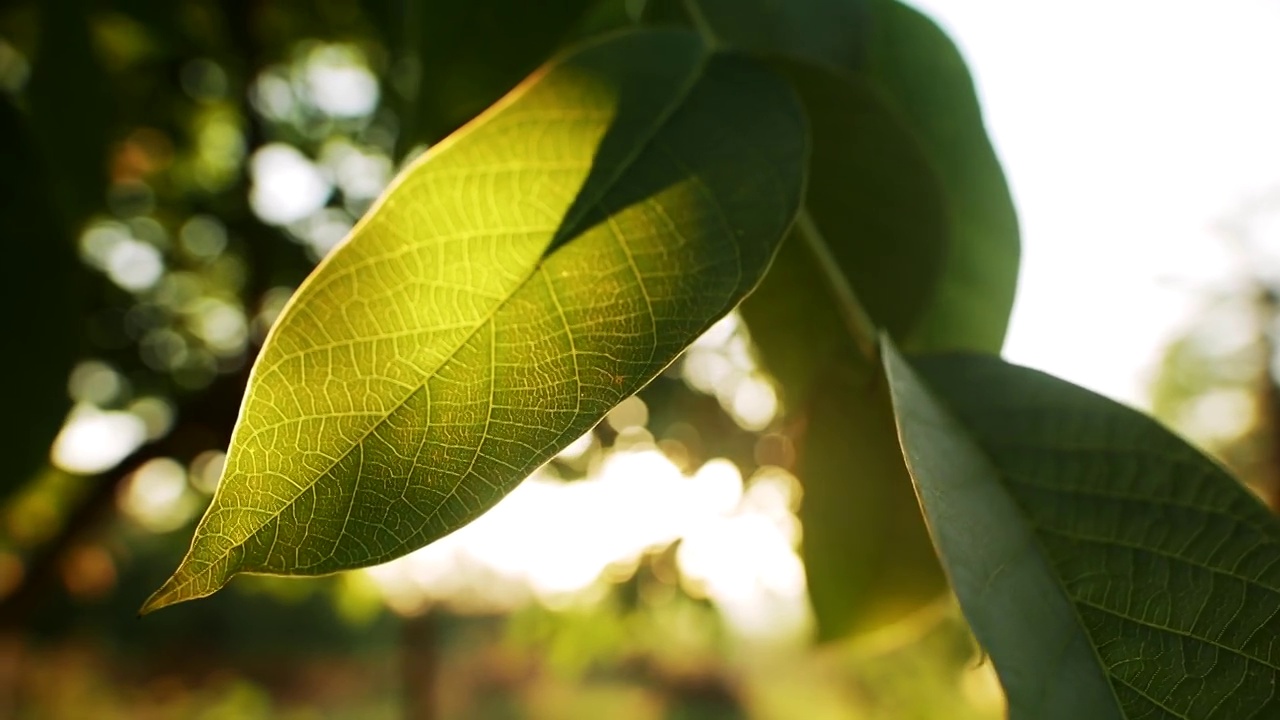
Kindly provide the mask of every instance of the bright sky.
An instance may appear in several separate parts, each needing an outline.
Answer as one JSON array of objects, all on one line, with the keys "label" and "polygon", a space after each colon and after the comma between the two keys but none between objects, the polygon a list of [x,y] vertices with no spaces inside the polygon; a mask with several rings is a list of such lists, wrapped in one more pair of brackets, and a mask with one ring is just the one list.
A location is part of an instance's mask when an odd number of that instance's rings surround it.
[{"label": "bright sky", "polygon": [[1039,368],[1132,404],[1146,405],[1146,382],[1164,344],[1187,319],[1206,285],[1230,276],[1233,260],[1212,228],[1248,199],[1280,187],[1280,41],[1280,0],[1219,0],[1211,4],[1186,0],[1091,0],[1069,3],[1016,0],[910,0],[945,26],[967,57],[979,89],[989,129],[1008,175],[1023,228],[1023,268],[1006,354],[1010,361]]}]

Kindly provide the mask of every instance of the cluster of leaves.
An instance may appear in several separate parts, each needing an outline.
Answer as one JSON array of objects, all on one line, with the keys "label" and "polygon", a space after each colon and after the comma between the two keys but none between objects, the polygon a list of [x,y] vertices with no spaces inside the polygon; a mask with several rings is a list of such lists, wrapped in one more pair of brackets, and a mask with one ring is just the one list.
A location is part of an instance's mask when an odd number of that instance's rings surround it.
[{"label": "cluster of leaves", "polygon": [[[627,397],[645,386],[716,320],[738,307],[782,392],[799,448],[805,563],[821,634],[833,638],[900,618],[950,586],[1002,679],[1014,717],[1268,717],[1280,709],[1274,686],[1280,667],[1280,525],[1225,471],[1151,420],[1080,388],[998,360],[1015,284],[1019,247],[1014,212],[963,62],[946,36],[926,18],[894,0],[562,2],[368,3],[367,7],[402,68],[399,151],[441,139],[409,167],[290,299],[253,367],[221,483],[180,568],[144,607],[146,611],[213,593],[237,574],[317,575],[384,562],[431,542],[473,520]],[[60,232],[20,183],[0,198],[33,238]],[[77,222],[94,191],[68,187],[61,216]],[[31,104],[57,82],[32,78]],[[72,159],[95,155],[59,146]],[[56,417],[30,432],[51,433]]]}]

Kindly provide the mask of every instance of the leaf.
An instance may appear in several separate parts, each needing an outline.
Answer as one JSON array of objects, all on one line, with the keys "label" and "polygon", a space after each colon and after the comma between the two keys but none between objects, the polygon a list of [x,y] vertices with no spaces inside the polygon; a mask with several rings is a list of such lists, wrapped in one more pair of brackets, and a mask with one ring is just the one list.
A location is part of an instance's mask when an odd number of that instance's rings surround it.
[{"label": "leaf", "polygon": [[805,486],[799,515],[804,529],[802,552],[820,640],[830,640],[875,629],[907,618],[944,594],[947,584],[923,524],[897,438],[884,375],[854,380],[849,373],[829,372],[805,408],[806,430],[797,443],[799,472]]},{"label": "leaf", "polygon": [[[897,338],[909,334],[928,308],[948,254],[950,227],[946,196],[934,170],[913,135],[903,127],[900,117],[874,85],[855,75],[779,59],[774,64],[788,77],[802,98],[810,123],[814,150],[804,207],[820,237],[810,239],[824,247],[832,262],[827,266],[816,256],[812,261],[812,276],[800,282],[829,286],[828,272],[848,285],[868,315]],[[775,343],[790,352],[809,355],[810,342],[829,343],[827,336],[835,328],[816,328],[794,319],[785,321],[792,341]],[[813,246],[795,241],[785,251],[813,255]],[[849,359],[869,368],[875,364],[858,355]],[[812,358],[797,358],[793,363],[812,363]]]},{"label": "leaf", "polygon": [[[814,308],[842,304],[847,318],[863,310],[876,324],[915,349],[1000,349],[1010,311],[1018,263],[1018,235],[1011,200],[983,127],[972,83],[956,48],[928,19],[894,2],[825,1],[777,3],[769,1],[684,0],[682,18],[667,1],[650,13],[665,22],[690,22],[725,42],[783,58],[810,112],[815,148],[806,208],[819,235],[808,247],[794,239],[784,246],[777,267],[742,310],[768,368],[780,379],[791,407],[808,413],[807,438],[800,445],[800,474],[806,490],[801,508],[806,569],[820,637],[832,638],[893,619],[893,612],[869,608],[870,597],[901,615],[930,600],[943,588],[939,568],[925,551],[926,536],[904,487],[905,468],[891,438],[888,399],[875,393],[872,363],[852,343],[835,340],[842,330],[865,337],[866,329]],[[899,565],[882,561],[895,545],[904,549]],[[856,368],[851,380],[831,367]],[[856,522],[840,513],[867,513]],[[861,104],[849,102],[850,93],[866,98]],[[842,145],[853,152],[832,152]]]},{"label": "leaf", "polygon": [[990,654],[1008,696],[1011,718],[1272,718],[1280,713],[1276,684],[1280,664],[1280,523],[1223,469],[1146,416],[1051,376],[982,356],[941,356],[906,362],[885,339],[884,354],[901,440],[932,536],[972,630]]},{"label": "leaf", "polygon": [[683,0],[684,10],[696,25],[712,34],[728,46],[759,52],[778,53],[834,69],[850,69],[861,65],[867,44],[868,10],[866,0]]},{"label": "leaf", "polygon": [[[794,229],[760,288],[740,307],[765,366],[780,384],[791,417],[804,419],[796,433],[798,473],[805,489],[799,513],[805,530],[802,551],[820,639],[831,639],[871,629],[903,617],[944,593],[945,582],[922,523],[894,431],[893,418],[882,375],[861,353],[838,306],[842,301],[828,273],[843,276],[838,282],[851,285],[874,320],[900,334],[908,331],[926,304],[940,268],[948,231],[945,201],[931,167],[875,88],[864,81],[800,63],[780,62],[804,100],[810,120],[814,151],[805,205],[821,238],[804,238]],[[835,266],[824,269],[810,242],[821,243]]]},{"label": "leaf", "polygon": [[212,593],[238,572],[311,575],[380,563],[411,551],[468,523],[656,374],[757,284],[799,207],[808,150],[803,112],[786,83],[754,60],[712,52],[691,32],[623,33],[552,62],[495,107],[409,168],[344,243],[318,267],[283,313],[254,368],[219,489],[178,572],[145,604],[144,611]]},{"label": "leaf", "polygon": [[[845,69],[860,64],[866,41],[865,5],[859,2],[751,3],[693,0],[682,4],[694,23],[729,44],[769,54],[801,95],[810,121],[814,150],[804,208],[814,231],[806,239],[794,231],[759,290],[743,304],[742,312],[767,368],[780,383],[796,435],[798,474],[805,488],[799,514],[805,531],[802,551],[819,638],[826,640],[876,628],[906,616],[943,594],[946,584],[921,520],[896,439],[889,400],[877,367],[860,350],[844,313],[864,311],[841,305],[859,304],[877,324],[900,336],[908,335],[927,308],[943,268],[950,230],[946,196],[928,158],[897,112],[873,83]],[[680,19],[669,7],[663,20]]]},{"label": "leaf", "polygon": [[964,60],[948,36],[923,14],[894,0],[870,0],[872,31],[865,73],[892,101],[934,165],[946,193],[951,224],[951,239],[944,269],[918,326],[902,343],[910,350],[973,350],[998,352],[1003,343],[1016,287],[1020,250],[1017,216],[1003,173],[986,133],[977,96]]},{"label": "leaf", "polygon": [[644,0],[595,0],[568,34],[569,40],[581,41],[592,37],[633,27],[638,25],[640,8],[636,5]]},{"label": "leaf", "polygon": [[402,2],[398,0],[363,0],[368,12],[404,61],[399,71],[407,97],[402,119],[404,129],[401,151],[416,143],[433,143],[449,134],[503,96],[559,47],[592,6],[592,0],[547,0],[539,3],[526,0],[434,0],[430,2]]},{"label": "leaf", "polygon": [[80,348],[76,290],[79,265],[45,181],[48,174],[36,154],[30,125],[7,95],[0,93],[0,136],[6,139],[0,146],[0,215],[4,220],[7,256],[0,268],[4,328],[12,342],[5,358],[5,370],[11,381],[6,393],[4,428],[4,469],[0,474],[0,503],[48,463],[50,447],[70,408],[67,384],[71,368]]}]

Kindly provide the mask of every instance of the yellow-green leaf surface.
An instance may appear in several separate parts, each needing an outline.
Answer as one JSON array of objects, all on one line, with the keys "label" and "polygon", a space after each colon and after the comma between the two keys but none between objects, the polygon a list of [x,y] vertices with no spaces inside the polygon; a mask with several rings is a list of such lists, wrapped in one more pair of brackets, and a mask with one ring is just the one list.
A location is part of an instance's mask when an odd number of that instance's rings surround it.
[{"label": "yellow-green leaf surface", "polygon": [[1012,719],[1242,720],[1280,717],[1280,522],[1222,468],[1146,416],[1056,378],[985,356],[935,356],[906,362],[885,339],[884,353],[902,444],[937,550],[975,635],[989,653],[1005,689]]},{"label": "yellow-green leaf surface", "polygon": [[752,59],[712,52],[693,32],[651,31],[619,34],[553,61],[493,108],[410,167],[340,247],[305,282],[276,325],[253,371],[221,484],[182,565],[143,610],[209,594],[240,572],[312,575],[384,562],[443,536],[475,518],[674,359],[677,354],[757,284],[795,216],[803,191],[807,144],[804,114],[787,83]]}]

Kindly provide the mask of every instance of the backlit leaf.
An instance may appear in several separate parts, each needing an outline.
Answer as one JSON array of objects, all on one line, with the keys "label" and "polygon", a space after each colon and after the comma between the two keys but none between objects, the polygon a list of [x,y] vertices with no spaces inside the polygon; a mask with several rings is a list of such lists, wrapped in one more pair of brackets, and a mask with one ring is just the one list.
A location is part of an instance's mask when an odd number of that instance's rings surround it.
[{"label": "backlit leaf", "polygon": [[411,551],[468,523],[650,379],[757,284],[799,208],[808,143],[802,109],[785,81],[753,59],[712,52],[693,32],[651,31],[620,34],[552,62],[496,106],[406,170],[348,238],[304,283],[275,326],[253,371],[221,484],[182,565],[144,610],[209,594],[240,572],[311,575],[380,563]]},{"label": "backlit leaf", "polygon": [[1131,718],[1240,719],[1280,717],[1280,522],[1219,466],[1144,415],[1048,375],[983,356],[939,356],[913,361],[914,369],[886,341],[884,354],[902,443],[935,544],[975,635],[988,651],[1005,688],[1012,718]]}]

